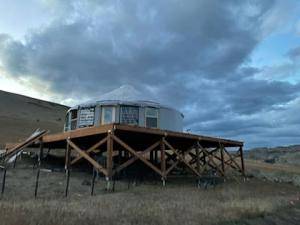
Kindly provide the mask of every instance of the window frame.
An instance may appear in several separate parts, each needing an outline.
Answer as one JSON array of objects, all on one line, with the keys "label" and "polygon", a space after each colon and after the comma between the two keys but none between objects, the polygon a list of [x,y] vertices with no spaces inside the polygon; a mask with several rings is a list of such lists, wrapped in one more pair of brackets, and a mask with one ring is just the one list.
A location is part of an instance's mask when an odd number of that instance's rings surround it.
[{"label": "window frame", "polygon": [[[123,124],[134,126],[139,126],[139,125],[140,117],[139,119],[140,108],[139,106],[125,105],[120,105],[119,110],[119,122]],[[122,114],[123,116],[122,108],[126,108],[127,107],[133,108],[137,109],[137,123],[133,124],[134,123],[126,123],[122,121]]]},{"label": "window frame", "polygon": [[[73,109],[71,110],[70,111],[70,130],[76,130],[77,129],[78,121],[78,109]],[[73,117],[73,112],[76,112],[76,117]],[[75,125],[74,129],[71,128],[73,128],[72,125],[74,122],[75,124]]]},{"label": "window frame", "polygon": [[[91,107],[83,107],[79,109],[78,110],[77,114],[78,128],[91,127],[95,126],[95,122],[96,108],[97,107],[93,106]],[[80,119],[81,117],[81,112],[82,110],[86,110],[87,109],[93,109],[93,123],[88,125],[80,125],[81,121]]]},{"label": "window frame", "polygon": [[[159,128],[159,116],[160,118],[159,112],[159,108],[148,106],[146,107],[145,108],[145,127],[148,128]],[[156,127],[151,127],[147,126],[147,118],[154,118],[158,121],[156,123]],[[156,116],[150,116],[152,115],[148,116],[147,114],[147,110],[149,109],[155,109],[157,113],[156,112]]]},{"label": "window frame", "polygon": [[[101,125],[112,124],[110,123],[115,123],[116,119],[116,107],[114,106],[108,105],[106,106],[101,106]],[[104,110],[107,108],[111,108],[112,110],[112,121],[108,122],[109,123],[104,123],[104,117],[105,115]]]}]

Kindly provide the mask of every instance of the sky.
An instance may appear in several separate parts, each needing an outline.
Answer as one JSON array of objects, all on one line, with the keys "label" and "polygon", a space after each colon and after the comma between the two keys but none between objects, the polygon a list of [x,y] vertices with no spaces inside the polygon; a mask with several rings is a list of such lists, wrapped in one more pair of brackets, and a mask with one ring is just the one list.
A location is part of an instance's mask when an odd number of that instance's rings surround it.
[{"label": "sky", "polygon": [[300,144],[300,0],[228,0],[224,1],[216,0],[134,0],[123,1],[115,0],[75,0],[71,1],[49,0],[0,0],[0,89],[33,97],[52,101],[71,106],[97,97],[126,85],[153,96],[161,102],[179,109],[185,115],[184,128],[199,134],[217,136],[245,141],[246,147],[289,145]]}]

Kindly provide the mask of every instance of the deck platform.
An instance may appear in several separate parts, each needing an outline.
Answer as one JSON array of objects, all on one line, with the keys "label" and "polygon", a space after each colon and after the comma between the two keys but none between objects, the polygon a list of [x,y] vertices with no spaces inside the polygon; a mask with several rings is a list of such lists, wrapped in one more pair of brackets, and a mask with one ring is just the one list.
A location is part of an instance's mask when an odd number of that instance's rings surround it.
[{"label": "deck platform", "polygon": [[[104,175],[109,183],[115,175],[119,173],[137,161],[141,161],[154,172],[159,175],[164,183],[171,171],[179,166],[184,167],[198,177],[211,170],[221,176],[225,176],[227,170],[232,169],[244,175],[243,142],[214,137],[211,137],[187,133],[148,128],[119,124],[109,124],[96,127],[84,128],[56,134],[48,134],[42,137],[40,141],[41,148],[58,149],[65,149],[66,153],[66,170],[69,170],[72,165],[83,159],[89,162],[93,168]],[[100,163],[95,159],[94,155],[99,155],[104,158],[105,163]],[[76,151],[76,157],[71,158],[71,151]]]}]

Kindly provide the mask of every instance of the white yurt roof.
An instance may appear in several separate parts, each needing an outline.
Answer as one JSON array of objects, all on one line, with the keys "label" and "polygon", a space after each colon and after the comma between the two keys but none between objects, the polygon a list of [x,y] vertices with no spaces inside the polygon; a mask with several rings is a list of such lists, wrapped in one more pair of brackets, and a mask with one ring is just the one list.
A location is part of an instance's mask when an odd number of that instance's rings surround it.
[{"label": "white yurt roof", "polygon": [[119,104],[128,105],[145,106],[160,107],[169,108],[175,110],[175,109],[169,106],[160,104],[150,93],[146,91],[142,92],[130,85],[123,85],[118,88],[114,90],[101,95],[88,101],[75,106],[70,109],[74,109],[80,107],[86,107],[98,105],[115,105]]}]

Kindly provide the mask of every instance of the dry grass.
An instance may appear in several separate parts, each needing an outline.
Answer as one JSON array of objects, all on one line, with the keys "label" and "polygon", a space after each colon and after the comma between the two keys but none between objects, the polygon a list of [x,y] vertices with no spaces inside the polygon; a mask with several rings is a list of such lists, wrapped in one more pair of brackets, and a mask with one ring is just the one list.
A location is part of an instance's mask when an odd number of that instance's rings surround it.
[{"label": "dry grass", "polygon": [[292,185],[284,184],[275,184],[254,179],[244,182],[240,180],[239,182],[230,180],[214,188],[206,190],[196,188],[195,182],[191,180],[182,181],[176,180],[170,180],[165,188],[158,183],[149,182],[127,189],[127,182],[116,182],[116,193],[107,193],[103,190],[105,183],[99,180],[96,185],[96,196],[89,196],[89,186],[82,185],[83,180],[89,178],[87,174],[81,173],[72,173],[70,192],[70,196],[67,200],[63,197],[64,187],[64,173],[43,173],[38,200],[33,200],[34,171],[21,167],[9,171],[8,175],[6,192],[4,198],[0,203],[0,211],[1,225],[15,225],[19,224],[26,225],[41,224],[45,225],[76,224],[181,224],[212,224],[223,223],[227,221],[237,221],[243,218],[252,218],[264,216],[289,205],[291,201],[297,199],[299,195],[298,189]]},{"label": "dry grass", "polygon": [[297,186],[300,186],[300,170],[299,166],[295,166],[286,164],[273,163],[275,164],[266,163],[256,160],[246,160],[246,163],[248,174],[252,175],[258,178],[261,178],[266,179],[271,181],[280,182],[291,183]]}]

